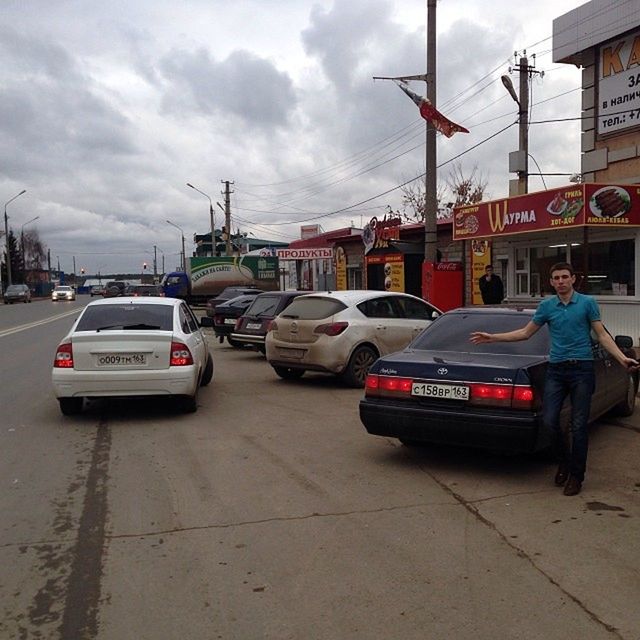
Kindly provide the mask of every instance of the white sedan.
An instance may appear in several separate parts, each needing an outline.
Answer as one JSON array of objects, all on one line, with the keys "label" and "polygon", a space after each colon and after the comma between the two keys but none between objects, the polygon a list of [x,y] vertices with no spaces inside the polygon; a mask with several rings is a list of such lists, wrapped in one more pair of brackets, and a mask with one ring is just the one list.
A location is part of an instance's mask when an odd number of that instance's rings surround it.
[{"label": "white sedan", "polygon": [[58,285],[52,291],[51,298],[52,296],[52,301],[65,300],[76,300],[76,295],[75,290],[72,286]]},{"label": "white sedan", "polygon": [[178,398],[184,412],[196,412],[198,387],[207,385],[213,377],[213,361],[199,323],[189,306],[180,299],[147,297],[118,297],[98,300],[88,304],[56,350],[52,372],[53,388],[63,414],[72,415],[81,412],[84,397],[173,396]]}]

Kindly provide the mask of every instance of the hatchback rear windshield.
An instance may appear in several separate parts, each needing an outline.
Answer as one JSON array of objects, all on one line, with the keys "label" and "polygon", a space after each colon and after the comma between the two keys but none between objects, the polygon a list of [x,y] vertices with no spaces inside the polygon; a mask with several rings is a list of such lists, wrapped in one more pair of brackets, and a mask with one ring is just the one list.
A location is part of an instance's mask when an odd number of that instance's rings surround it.
[{"label": "hatchback rear windshield", "polygon": [[454,351],[459,352],[534,355],[547,356],[549,351],[549,337],[546,325],[541,327],[539,331],[528,340],[515,342],[501,342],[481,344],[474,344],[469,341],[470,334],[477,331],[495,333],[501,333],[523,328],[531,318],[531,315],[509,314],[498,314],[472,313],[455,313],[443,316],[434,321],[423,333],[419,335],[411,345],[411,349],[442,351]]},{"label": "hatchback rear windshield", "polygon": [[123,304],[121,305],[102,305],[88,306],[79,321],[75,331],[88,331],[134,329],[154,329],[166,331],[173,331],[173,306],[149,304]]},{"label": "hatchback rear windshield", "polygon": [[331,298],[310,296],[304,296],[293,301],[282,314],[283,317],[305,320],[315,320],[327,318],[345,309],[346,305],[340,301]]}]

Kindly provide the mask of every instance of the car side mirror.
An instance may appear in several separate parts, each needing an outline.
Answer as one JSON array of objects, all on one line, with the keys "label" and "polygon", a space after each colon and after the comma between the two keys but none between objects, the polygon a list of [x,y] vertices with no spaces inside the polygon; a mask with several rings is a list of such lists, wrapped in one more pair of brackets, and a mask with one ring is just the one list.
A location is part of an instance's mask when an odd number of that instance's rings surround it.
[{"label": "car side mirror", "polygon": [[213,322],[213,318],[212,318],[208,316],[202,316],[200,319],[200,327],[213,327],[214,323]]},{"label": "car side mirror", "polygon": [[436,311],[432,311],[431,314],[430,320],[434,320],[437,318],[441,315],[440,313]]},{"label": "car side mirror", "polygon": [[630,336],[622,335],[616,335],[615,338],[615,342],[617,346],[621,349],[631,349],[633,346],[633,341]]}]

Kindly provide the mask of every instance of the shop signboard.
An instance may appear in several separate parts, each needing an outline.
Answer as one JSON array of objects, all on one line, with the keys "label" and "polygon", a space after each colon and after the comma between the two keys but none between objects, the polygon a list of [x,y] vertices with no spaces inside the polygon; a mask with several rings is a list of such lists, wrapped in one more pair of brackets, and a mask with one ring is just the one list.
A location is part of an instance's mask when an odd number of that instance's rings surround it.
[{"label": "shop signboard", "polygon": [[399,240],[402,221],[400,217],[389,216],[385,215],[381,220],[374,216],[368,223],[363,230],[362,238],[364,246],[364,251],[365,255],[373,249],[389,248],[389,241],[395,240]]},{"label": "shop signboard", "polygon": [[640,226],[640,185],[607,185],[586,183],[492,201],[455,208],[453,230],[453,240],[493,237],[585,226],[609,227]]},{"label": "shop signboard", "polygon": [[404,262],[404,258],[402,254],[387,254],[385,255],[378,255],[366,256],[365,260],[367,266],[372,265],[383,265],[384,275],[384,289],[388,291],[405,292]]}]

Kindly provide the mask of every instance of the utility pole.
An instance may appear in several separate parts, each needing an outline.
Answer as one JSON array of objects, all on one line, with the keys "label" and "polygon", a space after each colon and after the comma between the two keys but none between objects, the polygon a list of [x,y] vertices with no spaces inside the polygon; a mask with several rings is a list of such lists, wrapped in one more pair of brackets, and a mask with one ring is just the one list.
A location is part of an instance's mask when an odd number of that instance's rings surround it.
[{"label": "utility pole", "polygon": [[50,284],[51,282],[51,258],[50,249],[48,249],[47,251],[47,255],[48,273],[49,275],[48,280]]},{"label": "utility pole", "polygon": [[[534,66],[529,66],[525,50],[519,60],[519,64],[514,65],[509,71],[516,70],[519,74],[519,92],[517,96],[508,75],[502,76],[502,81],[513,99],[519,106],[518,116],[519,130],[519,150],[509,154],[509,171],[518,174],[518,179],[510,182],[510,195],[523,195],[528,193],[528,179],[529,175],[528,168],[529,147],[528,134],[529,123],[528,119],[529,103],[529,81],[536,72],[543,76],[544,72],[535,71]],[[516,51],[513,56],[518,56]]]},{"label": "utility pole", "polygon": [[[427,120],[426,125],[425,209],[424,214],[425,237],[424,258],[425,262],[435,263],[437,259],[437,162],[436,131],[432,124]],[[427,98],[435,108],[437,104],[436,79],[436,0],[427,0],[427,40],[426,44],[427,56],[427,71],[426,75],[427,91]]]},{"label": "utility pole", "polygon": [[226,180],[227,181],[222,181],[225,186],[224,197],[225,195],[225,208],[224,206],[225,215],[226,246],[225,252],[227,257],[232,255],[231,246],[231,222],[230,199],[230,194],[232,193],[230,190],[230,181]]},{"label": "utility pole", "polygon": [[158,246],[154,245],[154,254],[153,267],[154,283],[158,282],[157,281],[157,247]]}]

